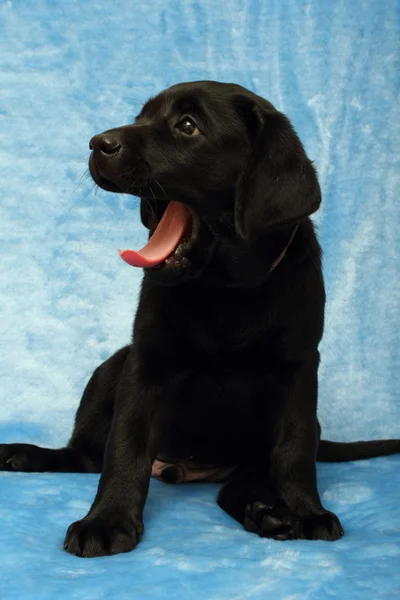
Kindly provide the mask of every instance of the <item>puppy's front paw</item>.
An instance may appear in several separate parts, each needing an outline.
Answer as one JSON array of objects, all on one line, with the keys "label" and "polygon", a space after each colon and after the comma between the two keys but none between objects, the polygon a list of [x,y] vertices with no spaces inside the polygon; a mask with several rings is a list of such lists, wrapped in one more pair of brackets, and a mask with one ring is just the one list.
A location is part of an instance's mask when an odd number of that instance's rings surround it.
[{"label": "puppy's front paw", "polygon": [[307,517],[298,518],[296,522],[295,531],[295,538],[300,539],[333,541],[338,539],[343,536],[344,532],[341,523],[336,515],[328,511],[324,512],[324,513]]},{"label": "puppy's front paw", "polygon": [[261,537],[265,537],[280,540],[292,539],[293,535],[293,531],[294,519],[289,509],[283,501],[279,501],[272,505],[268,505],[263,502],[257,501],[246,506],[245,513],[244,527],[249,531],[257,534]]},{"label": "puppy's front paw", "polygon": [[87,516],[82,520],[72,523],[67,532],[64,544],[64,549],[70,553],[82,557],[93,557],[117,554],[132,551],[140,541],[143,531],[143,523],[136,524],[128,520],[111,520],[104,517],[95,517]]},{"label": "puppy's front paw", "polygon": [[333,541],[339,539],[344,533],[340,522],[337,516],[329,511],[309,517],[298,517],[292,514],[289,509],[283,501],[279,501],[273,505],[267,505],[262,502],[254,502],[246,506],[246,511],[244,525],[247,530],[257,534],[262,537],[271,538],[277,540],[304,539],[311,540],[320,540]]}]

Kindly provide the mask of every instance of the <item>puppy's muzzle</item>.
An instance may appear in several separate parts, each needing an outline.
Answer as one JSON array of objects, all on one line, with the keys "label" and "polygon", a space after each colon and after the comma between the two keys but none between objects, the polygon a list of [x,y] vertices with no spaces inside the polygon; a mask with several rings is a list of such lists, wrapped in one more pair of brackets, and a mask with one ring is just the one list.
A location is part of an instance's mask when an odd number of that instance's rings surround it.
[{"label": "puppy's muzzle", "polygon": [[89,146],[91,153],[89,160],[89,170],[94,180],[99,186],[108,191],[128,193],[139,193],[150,174],[150,168],[148,164],[143,158],[141,145],[142,141],[137,126],[132,125],[109,130],[94,136],[90,141]]}]

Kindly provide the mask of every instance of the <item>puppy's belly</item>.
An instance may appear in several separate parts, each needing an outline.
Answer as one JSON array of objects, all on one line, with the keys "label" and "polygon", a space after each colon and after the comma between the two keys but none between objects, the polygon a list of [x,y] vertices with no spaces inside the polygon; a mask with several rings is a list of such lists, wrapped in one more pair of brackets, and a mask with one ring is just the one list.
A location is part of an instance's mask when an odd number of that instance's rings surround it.
[{"label": "puppy's belly", "polygon": [[226,480],[235,469],[235,466],[227,467],[217,467],[202,465],[190,460],[182,460],[175,462],[167,462],[163,460],[156,459],[153,463],[152,468],[152,476],[162,481],[170,483],[197,482],[221,482]]}]

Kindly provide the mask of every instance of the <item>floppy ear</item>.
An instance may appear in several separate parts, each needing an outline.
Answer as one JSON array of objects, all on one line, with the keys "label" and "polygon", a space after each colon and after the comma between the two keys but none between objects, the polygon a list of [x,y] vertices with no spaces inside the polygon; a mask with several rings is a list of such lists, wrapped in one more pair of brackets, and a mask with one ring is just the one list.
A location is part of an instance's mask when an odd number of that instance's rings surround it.
[{"label": "floppy ear", "polygon": [[247,107],[245,119],[249,129],[250,137],[254,142],[243,171],[238,179],[235,204],[235,223],[237,231],[241,237],[246,238],[259,235],[272,228],[298,221],[316,211],[321,203],[321,194],[316,172],[290,122],[287,117],[273,108],[269,103],[265,102],[265,106],[261,106],[253,100]]}]

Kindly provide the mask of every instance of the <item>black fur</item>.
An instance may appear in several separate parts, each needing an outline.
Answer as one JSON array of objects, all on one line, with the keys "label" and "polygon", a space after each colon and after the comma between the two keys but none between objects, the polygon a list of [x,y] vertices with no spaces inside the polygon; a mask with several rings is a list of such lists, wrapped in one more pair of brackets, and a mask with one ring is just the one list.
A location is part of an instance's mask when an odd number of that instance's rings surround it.
[{"label": "black fur", "polygon": [[[325,294],[321,266],[321,251],[309,217],[320,205],[320,187],[313,167],[288,119],[269,103],[237,85],[198,81],[174,86],[147,102],[133,124],[93,137],[90,170],[95,181],[104,189],[141,196],[141,219],[152,234],[170,199],[187,204],[193,215],[191,239],[184,245],[182,261],[145,271],[131,345],[120,350],[95,371],[83,395],[71,440],[66,448],[53,450],[25,444],[0,445],[0,469],[32,471],[78,471],[102,473],[96,498],[87,516],[69,527],[64,548],[80,556],[94,556],[129,551],[139,542],[143,531],[142,517],[154,458],[160,457],[171,463],[190,460],[199,465],[233,468],[219,494],[218,504],[253,533],[277,539],[301,538],[335,540],[344,533],[337,517],[322,507],[316,485],[316,460],[346,460],[400,452],[400,440],[346,444],[320,442],[320,429],[317,419],[318,347],[323,331]],[[188,116],[197,128],[192,136],[184,132],[180,123]],[[175,480],[177,469],[167,467],[164,479]]]}]

